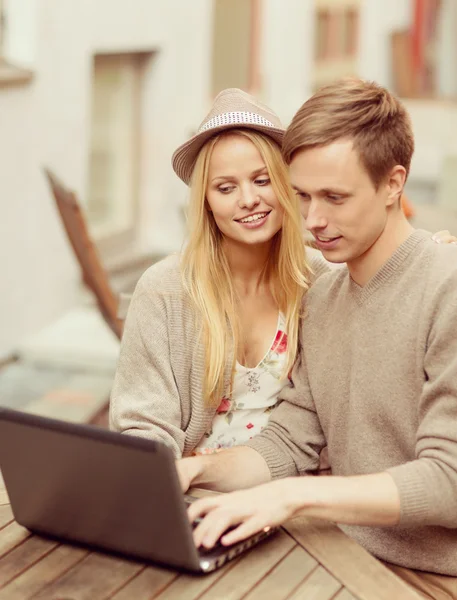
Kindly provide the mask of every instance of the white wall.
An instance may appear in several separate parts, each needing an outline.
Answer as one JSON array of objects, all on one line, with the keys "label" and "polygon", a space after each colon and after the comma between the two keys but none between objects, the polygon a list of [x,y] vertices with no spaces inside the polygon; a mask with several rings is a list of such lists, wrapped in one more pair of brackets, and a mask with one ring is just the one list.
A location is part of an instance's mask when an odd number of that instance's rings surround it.
[{"label": "white wall", "polygon": [[35,80],[27,86],[0,89],[0,163],[3,167],[0,182],[0,262],[2,281],[0,297],[0,357],[7,355],[24,338],[51,322],[79,300],[79,274],[41,171],[42,165],[48,165],[84,199],[88,181],[88,162],[91,54],[101,51],[155,50],[157,54],[148,74],[144,103],[143,156],[141,190],[141,233],[139,244],[143,250],[166,252],[178,248],[183,237],[180,213],[184,190],[171,169],[170,156],[175,147],[187,138],[190,131],[201,118],[202,110],[209,98],[209,55],[211,0],[95,0],[9,0],[15,7],[10,14],[10,34],[7,47],[10,57],[33,67]]},{"label": "white wall", "polygon": [[282,120],[284,125],[288,124],[295,113],[311,93],[314,44],[314,0],[263,0],[262,11],[263,19],[261,61],[262,99],[276,111]]}]

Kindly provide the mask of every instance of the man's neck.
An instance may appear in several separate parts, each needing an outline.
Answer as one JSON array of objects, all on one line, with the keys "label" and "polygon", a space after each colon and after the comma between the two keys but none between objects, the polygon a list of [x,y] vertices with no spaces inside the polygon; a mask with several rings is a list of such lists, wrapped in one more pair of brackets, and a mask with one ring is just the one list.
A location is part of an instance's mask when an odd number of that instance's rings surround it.
[{"label": "man's neck", "polygon": [[402,214],[399,215],[395,214],[388,219],[385,227],[382,233],[373,245],[362,255],[356,259],[347,263],[348,269],[352,279],[361,287],[365,286],[389,259],[406,239],[410,236],[414,229]]}]

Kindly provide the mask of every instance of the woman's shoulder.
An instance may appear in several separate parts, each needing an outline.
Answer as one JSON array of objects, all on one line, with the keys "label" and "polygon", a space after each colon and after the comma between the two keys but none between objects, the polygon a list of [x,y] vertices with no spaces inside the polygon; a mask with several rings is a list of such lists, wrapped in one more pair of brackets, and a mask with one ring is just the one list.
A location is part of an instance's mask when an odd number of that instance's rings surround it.
[{"label": "woman's shoulder", "polygon": [[181,273],[181,254],[172,254],[152,265],[143,273],[138,282],[135,289],[135,295],[143,294],[152,295],[172,295],[181,296],[184,290]]}]

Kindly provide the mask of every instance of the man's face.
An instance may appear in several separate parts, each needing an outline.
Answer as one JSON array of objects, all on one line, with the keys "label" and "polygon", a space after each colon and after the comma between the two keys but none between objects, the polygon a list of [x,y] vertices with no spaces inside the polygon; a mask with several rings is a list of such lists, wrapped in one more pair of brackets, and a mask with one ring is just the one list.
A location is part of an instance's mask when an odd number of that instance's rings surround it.
[{"label": "man's face", "polygon": [[325,146],[304,150],[295,155],[290,165],[290,177],[291,183],[301,201],[301,208],[306,227],[314,237],[316,244],[328,261],[336,263],[350,262],[359,258],[369,250],[383,232],[387,219],[388,186],[381,184],[377,191],[368,174],[360,162],[351,140],[344,139]]}]

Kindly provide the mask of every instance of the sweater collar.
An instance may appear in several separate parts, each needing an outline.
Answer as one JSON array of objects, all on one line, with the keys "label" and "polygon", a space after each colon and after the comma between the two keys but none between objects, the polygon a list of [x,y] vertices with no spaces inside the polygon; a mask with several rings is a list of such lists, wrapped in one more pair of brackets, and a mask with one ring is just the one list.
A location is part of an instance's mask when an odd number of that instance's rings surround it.
[{"label": "sweater collar", "polygon": [[430,238],[430,234],[422,230],[415,230],[396,250],[386,262],[365,286],[360,286],[349,276],[351,293],[360,305],[365,301],[380,287],[395,275],[402,271],[406,267],[413,252],[419,244]]}]

